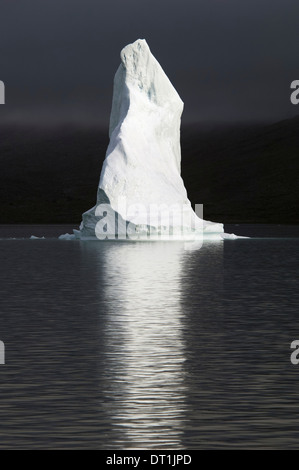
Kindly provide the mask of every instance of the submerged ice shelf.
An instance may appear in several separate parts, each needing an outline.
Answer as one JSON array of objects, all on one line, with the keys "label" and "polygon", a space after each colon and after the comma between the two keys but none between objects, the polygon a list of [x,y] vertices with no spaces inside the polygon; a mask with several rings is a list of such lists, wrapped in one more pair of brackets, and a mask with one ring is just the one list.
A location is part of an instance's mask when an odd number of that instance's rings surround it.
[{"label": "submerged ice shelf", "polygon": [[222,224],[205,221],[193,211],[181,175],[180,123],[184,104],[160,65],[152,54],[146,41],[140,39],[128,45],[121,52],[121,63],[115,75],[109,134],[110,140],[101,172],[96,205],[83,214],[80,230],[74,230],[75,237],[81,239],[99,238],[120,239],[132,238],[156,240],[167,239],[176,240],[180,239],[187,240],[191,238],[220,239],[225,236]]}]

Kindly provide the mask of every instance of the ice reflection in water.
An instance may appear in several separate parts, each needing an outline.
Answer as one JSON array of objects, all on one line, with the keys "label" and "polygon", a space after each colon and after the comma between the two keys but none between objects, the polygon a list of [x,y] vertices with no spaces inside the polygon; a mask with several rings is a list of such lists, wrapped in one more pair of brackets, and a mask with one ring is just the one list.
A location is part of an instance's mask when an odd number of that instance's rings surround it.
[{"label": "ice reflection in water", "polygon": [[180,251],[179,244],[148,245],[89,242],[65,242],[46,240],[13,240],[0,243],[1,325],[0,337],[6,345],[6,365],[0,368],[0,402],[1,408],[0,449],[31,448],[35,449],[72,448],[94,449],[165,448],[175,449],[297,448],[299,439],[298,368],[290,363],[290,344],[299,330],[298,309],[298,262],[295,254],[298,250],[298,239],[280,240],[242,240],[207,246],[195,252]]},{"label": "ice reflection in water", "polygon": [[114,402],[111,426],[119,437],[119,442],[115,441],[110,444],[115,447],[126,444],[126,448],[159,448],[180,447],[185,413],[184,354],[185,346],[182,328],[182,314],[180,300],[182,260],[184,251],[181,243],[175,244],[157,243],[147,244],[137,243],[135,244],[115,244],[105,251],[105,267],[107,279],[105,302],[108,306],[104,336],[106,369],[105,373],[107,398]]}]

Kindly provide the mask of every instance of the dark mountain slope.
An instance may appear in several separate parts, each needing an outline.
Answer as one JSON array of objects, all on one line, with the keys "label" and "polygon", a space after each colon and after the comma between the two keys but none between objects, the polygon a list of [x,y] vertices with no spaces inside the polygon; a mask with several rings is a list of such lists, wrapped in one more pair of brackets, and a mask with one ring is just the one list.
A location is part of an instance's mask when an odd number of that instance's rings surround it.
[{"label": "dark mountain slope", "polygon": [[[230,223],[299,223],[298,209],[299,195],[298,186],[299,154],[299,117],[270,125],[213,127],[208,130],[199,126],[186,127],[182,129],[182,175],[192,203],[204,203],[204,215],[206,219]],[[94,205],[99,177],[108,142],[107,132],[96,129],[78,129],[67,127],[61,128],[42,129],[0,128],[0,223],[80,223],[81,213]]]}]

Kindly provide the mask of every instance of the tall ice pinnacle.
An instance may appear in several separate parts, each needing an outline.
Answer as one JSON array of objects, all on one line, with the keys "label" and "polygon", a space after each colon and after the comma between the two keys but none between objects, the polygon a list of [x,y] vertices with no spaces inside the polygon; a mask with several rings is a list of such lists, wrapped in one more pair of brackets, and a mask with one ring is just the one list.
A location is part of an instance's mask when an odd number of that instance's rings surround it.
[{"label": "tall ice pinnacle", "polygon": [[[146,41],[140,39],[126,46],[121,52],[121,63],[115,75],[109,134],[110,140],[100,178],[96,206],[83,214],[83,219],[79,230],[75,235],[81,238],[96,237],[95,229],[98,222],[106,216],[108,235],[115,230],[115,215],[125,224],[130,224],[136,232],[149,232],[149,226],[158,233],[161,226],[161,216],[151,208],[163,206],[164,215],[168,208],[173,207],[170,219],[171,230],[178,233],[182,225],[181,214],[189,216],[190,222],[185,222],[193,232],[201,228],[206,236],[216,237],[223,233],[223,225],[203,221],[196,216],[192,209],[181,175],[180,122],[184,104],[158,62],[152,54]],[[100,210],[101,205],[108,207],[108,214]]]}]

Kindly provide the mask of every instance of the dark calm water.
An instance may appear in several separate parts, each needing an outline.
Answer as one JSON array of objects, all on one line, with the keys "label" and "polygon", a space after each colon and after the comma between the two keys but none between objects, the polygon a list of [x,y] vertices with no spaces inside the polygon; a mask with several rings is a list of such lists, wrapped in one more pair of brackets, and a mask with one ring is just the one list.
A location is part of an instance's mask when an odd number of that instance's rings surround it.
[{"label": "dark calm water", "polygon": [[[10,240],[3,237],[13,234],[3,228],[0,243],[0,338],[6,345],[6,365],[0,365],[0,448],[161,449],[242,448],[297,448],[299,440],[299,367],[290,363],[290,343],[299,337],[298,239],[294,235],[297,229],[278,231],[280,238],[256,238],[205,244],[200,250],[186,251],[183,243],[134,243],[62,241],[52,238],[41,240]],[[56,228],[40,228],[34,234],[52,236]],[[259,237],[267,232],[260,228]]]}]

